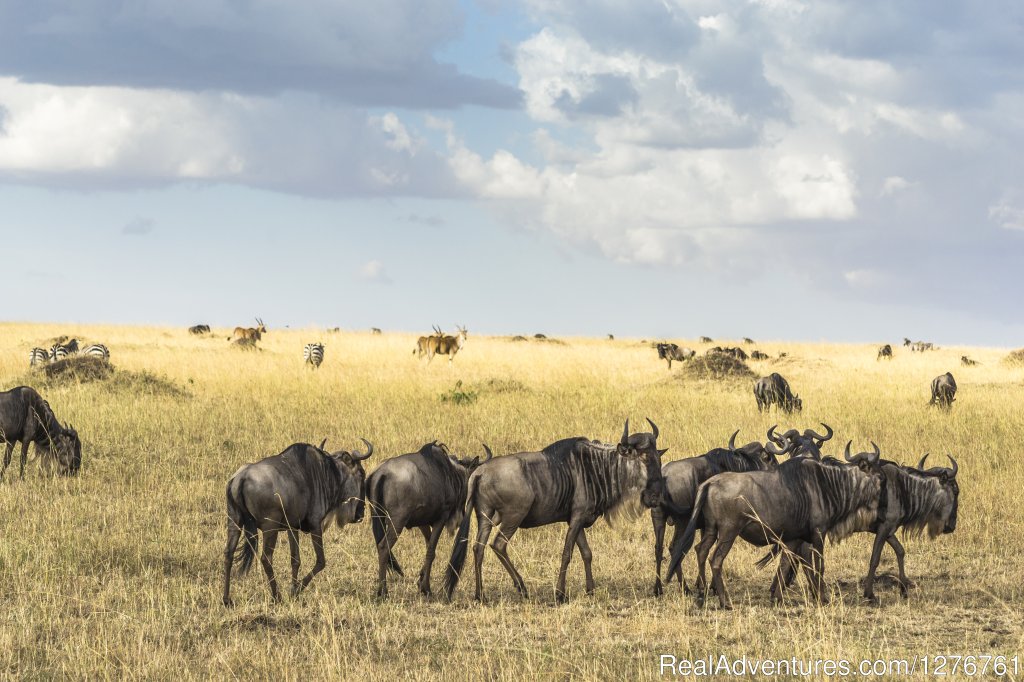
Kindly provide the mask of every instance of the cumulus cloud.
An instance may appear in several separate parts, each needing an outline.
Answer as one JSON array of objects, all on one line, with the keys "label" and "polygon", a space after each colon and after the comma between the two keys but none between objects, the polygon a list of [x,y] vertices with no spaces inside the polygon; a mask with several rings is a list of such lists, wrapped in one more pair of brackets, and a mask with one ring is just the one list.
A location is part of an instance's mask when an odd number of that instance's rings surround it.
[{"label": "cumulus cloud", "polygon": [[359,271],[360,278],[366,281],[382,284],[390,284],[394,282],[388,275],[382,262],[375,259],[369,261],[362,266]]}]

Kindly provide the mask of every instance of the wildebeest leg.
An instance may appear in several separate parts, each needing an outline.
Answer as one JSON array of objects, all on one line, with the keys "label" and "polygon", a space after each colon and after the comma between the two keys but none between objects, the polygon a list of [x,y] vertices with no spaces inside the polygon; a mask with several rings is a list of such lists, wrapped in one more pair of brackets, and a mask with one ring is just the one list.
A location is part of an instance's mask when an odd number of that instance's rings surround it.
[{"label": "wildebeest leg", "polygon": [[223,603],[226,606],[232,606],[232,601],[230,598],[230,584],[231,572],[234,560],[234,556],[241,533],[239,526],[233,522],[229,522],[228,527],[227,543],[225,549]]},{"label": "wildebeest leg", "polygon": [[300,557],[298,532],[289,528],[287,535],[289,544],[291,563],[291,572],[292,582],[291,593],[293,596],[297,594],[301,591],[301,586],[298,576],[301,561]]},{"label": "wildebeest leg", "polygon": [[478,528],[476,542],[474,546],[475,588],[475,601],[482,601],[482,565],[485,555],[487,542],[493,525],[490,517],[494,513],[486,514],[478,509],[477,514],[477,524]]},{"label": "wildebeest leg", "polygon": [[712,580],[712,584],[720,602],[720,606],[724,609],[731,609],[732,605],[725,588],[722,573],[722,569],[725,559],[728,554],[735,539],[735,533],[730,533],[724,537],[720,536],[718,544],[711,558]]},{"label": "wildebeest leg", "polygon": [[803,545],[802,541],[795,541],[784,545],[778,569],[774,578],[770,592],[774,604],[782,601],[785,591],[794,581],[798,567],[799,553]]},{"label": "wildebeest leg", "polygon": [[[300,590],[306,588],[313,578],[317,574],[324,569],[326,562],[324,551],[322,531],[317,530],[310,533],[311,538],[315,554],[315,564],[309,573],[302,579]],[[317,528],[321,527],[317,524]]]},{"label": "wildebeest leg", "polygon": [[261,564],[268,579],[272,597],[274,601],[280,601],[281,597],[278,588],[272,564],[273,555],[277,540],[278,530],[263,531],[263,538],[264,542],[261,557]]},{"label": "wildebeest leg", "polygon": [[878,601],[873,589],[873,585],[882,550],[886,542],[886,538],[889,534],[886,529],[877,532],[874,539],[867,573],[864,579],[864,599],[873,603]]},{"label": "wildebeest leg", "polygon": [[435,556],[436,548],[443,529],[445,525],[443,521],[439,521],[428,533],[428,527],[424,526],[421,529],[427,542],[426,547],[426,553],[423,566],[420,573],[419,586],[420,593],[424,595],[431,595],[430,580],[431,569]]},{"label": "wildebeest leg", "polygon": [[697,546],[695,553],[698,566],[698,574],[695,585],[696,597],[697,602],[702,604],[705,600],[708,587],[706,579],[706,568],[708,555],[717,538],[717,533],[711,528],[705,528],[700,541]]},{"label": "wildebeest leg", "polygon": [[660,573],[663,557],[663,547],[665,528],[665,516],[663,510],[659,507],[651,508],[651,517],[654,531],[655,541],[654,552],[655,550],[656,572],[655,582],[653,590],[654,596],[661,596],[663,592],[662,583]]},{"label": "wildebeest leg", "polygon": [[0,480],[2,480],[5,472],[11,462],[14,445],[14,442],[8,442],[5,449],[5,453],[2,470],[0,468]]},{"label": "wildebeest leg", "polygon": [[528,597],[527,587],[524,580],[514,566],[507,552],[507,546],[512,537],[518,529],[521,518],[516,518],[513,523],[508,519],[503,518],[498,528],[498,533],[491,545],[493,550],[512,579],[517,590],[524,599]]},{"label": "wildebeest leg", "polygon": [[379,570],[378,579],[377,597],[382,598],[388,596],[387,577],[387,572],[392,549],[395,545],[400,534],[405,525],[405,519],[397,519],[402,523],[395,523],[396,519],[386,514],[382,519],[384,530],[383,536],[377,545]]},{"label": "wildebeest leg", "polygon": [[570,522],[569,529],[566,535],[556,587],[555,595],[557,602],[562,603],[567,601],[565,590],[566,579],[568,566],[571,560],[572,552],[578,536],[583,529],[583,524],[577,521],[575,522]]},{"label": "wildebeest leg", "polygon": [[27,454],[29,446],[30,441],[26,439],[22,441],[22,445],[21,449],[20,456],[19,478],[23,479],[25,466],[27,459]]},{"label": "wildebeest leg", "polygon": [[[692,593],[688,585],[685,580],[683,573],[682,565],[681,562],[676,571],[675,576],[679,583],[684,593],[688,595]],[[670,544],[670,548],[678,541],[679,537],[685,530],[685,523],[682,525],[677,521],[674,528],[673,537]],[[703,540],[703,530],[700,530],[701,537]],[[673,576],[668,576],[669,582]]]},{"label": "wildebeest leg", "polygon": [[905,551],[903,546],[894,533],[887,538],[887,543],[891,546],[896,556],[898,566],[900,591],[903,598],[908,598],[908,589],[915,584],[908,578],[905,572]]},{"label": "wildebeest leg", "polygon": [[[809,565],[807,577],[811,587],[812,597],[820,603],[828,603],[828,597],[824,588],[824,539],[822,533],[816,533],[814,538],[809,548],[809,556],[804,559]],[[805,553],[808,549],[806,543],[803,547]]]},{"label": "wildebeest leg", "polygon": [[594,593],[595,585],[592,573],[592,552],[587,539],[585,529],[581,529],[576,541],[584,567],[585,574],[586,594],[591,595]]}]

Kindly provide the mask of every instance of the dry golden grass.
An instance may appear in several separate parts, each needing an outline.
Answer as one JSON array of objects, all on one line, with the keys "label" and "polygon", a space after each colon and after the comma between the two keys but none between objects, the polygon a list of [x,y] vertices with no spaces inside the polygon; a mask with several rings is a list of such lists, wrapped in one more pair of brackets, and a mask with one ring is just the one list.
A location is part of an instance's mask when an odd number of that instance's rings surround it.
[{"label": "dry golden grass", "polygon": [[[1003,364],[1006,350],[954,348],[914,355],[897,346],[894,361],[875,361],[876,346],[763,343],[758,348],[787,359],[750,363],[757,374],[780,371],[805,401],[800,418],[758,415],[748,380],[719,383],[681,379],[638,340],[563,339],[566,345],[471,337],[452,367],[415,361],[412,335],[271,330],[256,353],[229,348],[226,330],[198,339],[183,329],[4,324],[0,326],[0,370],[4,390],[24,382],[38,385],[61,419],[74,423],[83,438],[84,464],[78,479],[43,479],[32,465],[24,482],[9,477],[1,486],[0,676],[24,678],[391,678],[656,677],[659,653],[700,656],[889,658],[940,653],[1023,653],[1021,603],[1024,581],[1024,462],[1024,369]],[[802,428],[827,420],[838,432],[828,451],[836,455],[847,438],[866,449],[872,438],[889,458],[915,462],[925,451],[960,459],[962,496],[958,531],[952,536],[908,541],[908,572],[919,585],[903,603],[892,585],[880,584],[881,608],[860,604],[857,580],[865,572],[871,539],[863,534],[827,551],[832,604],[817,607],[798,594],[782,609],[767,604],[769,574],[752,568],[761,551],[738,543],[726,566],[736,610],[698,609],[673,586],[660,601],[649,596],[653,581],[652,540],[648,517],[590,531],[598,593],[585,598],[578,556],[570,567],[570,605],[555,607],[552,590],[565,526],[519,532],[509,548],[533,593],[524,603],[491,553],[484,564],[488,604],[475,605],[465,580],[451,605],[418,597],[413,579],[395,581],[389,602],[373,600],[376,560],[368,523],[328,533],[328,566],[302,597],[273,606],[259,568],[233,586],[236,608],[220,606],[225,482],[240,464],[275,454],[296,440],[354,447],[361,435],[373,441],[381,458],[408,452],[436,437],[459,453],[478,452],[484,440],[498,453],[537,448],[572,434],[614,440],[625,417],[658,421],[669,459],[703,453],[741,427],[741,439],[760,439],[775,420]],[[107,343],[116,379],[82,384],[45,383],[28,371],[28,349],[59,333]],[[951,415],[926,408],[930,379],[950,369],[961,387]],[[408,533],[395,552],[413,576],[424,551],[419,533]],[[320,340],[326,342],[326,363],[317,373],[302,367],[302,344]],[[440,401],[459,381],[479,396],[470,405]],[[434,573],[436,592],[452,541],[445,538]],[[279,543],[276,565],[287,576],[287,546]],[[959,367],[963,353],[983,363],[974,369]],[[312,563],[311,546],[303,539],[304,570]],[[891,571],[894,561],[887,552],[881,568]]]}]

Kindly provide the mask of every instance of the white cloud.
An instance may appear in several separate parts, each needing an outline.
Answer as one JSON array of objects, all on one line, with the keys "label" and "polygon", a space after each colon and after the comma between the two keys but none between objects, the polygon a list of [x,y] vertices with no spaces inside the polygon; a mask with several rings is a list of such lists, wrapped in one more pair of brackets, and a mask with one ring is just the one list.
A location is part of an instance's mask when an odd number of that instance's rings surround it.
[{"label": "white cloud", "polygon": [[1009,230],[1024,230],[1024,202],[1015,201],[1012,194],[1008,193],[998,202],[990,206],[988,210],[988,217],[1000,227]]},{"label": "white cloud", "polygon": [[364,280],[381,284],[391,284],[393,280],[389,277],[383,264],[381,261],[375,259],[369,261],[362,266],[359,271],[360,278]]}]

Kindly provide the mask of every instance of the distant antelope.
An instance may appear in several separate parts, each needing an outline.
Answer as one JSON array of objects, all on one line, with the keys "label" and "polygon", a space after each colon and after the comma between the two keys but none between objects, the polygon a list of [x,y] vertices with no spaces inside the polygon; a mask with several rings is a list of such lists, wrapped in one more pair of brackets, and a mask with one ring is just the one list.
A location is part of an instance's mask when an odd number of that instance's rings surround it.
[{"label": "distant antelope", "polygon": [[416,348],[411,352],[421,358],[425,355],[429,355],[429,348],[435,343],[437,339],[443,338],[445,335],[437,325],[431,325],[435,333],[436,334],[428,336],[422,336],[418,338]]},{"label": "distant antelope", "polygon": [[233,331],[232,336],[227,338],[229,341],[236,340],[249,340],[253,342],[261,340],[262,335],[268,332],[265,325],[261,319],[257,317],[258,327],[252,327],[248,328],[236,327]]},{"label": "distant antelope", "polygon": [[431,337],[431,343],[428,344],[428,363],[431,361],[434,355],[448,355],[449,364],[452,364],[454,357],[464,345],[468,336],[467,328],[457,325],[458,334],[455,336],[443,335],[439,337]]},{"label": "distant antelope", "polygon": [[304,362],[309,365],[314,369],[318,369],[321,364],[322,364],[324,356],[324,343],[310,343],[305,345],[304,350]]}]

